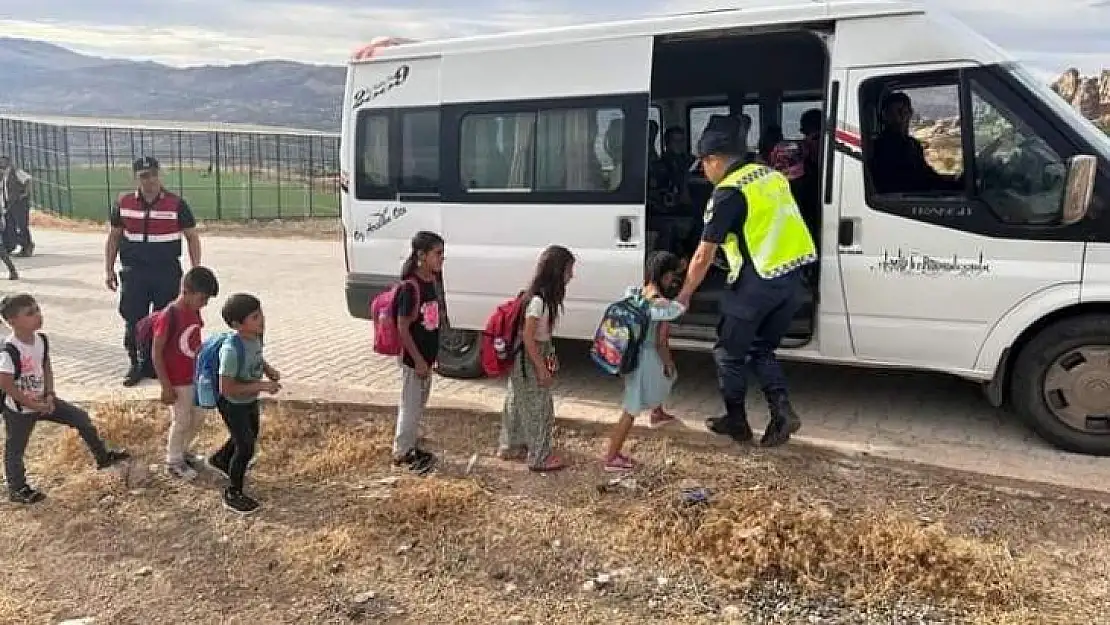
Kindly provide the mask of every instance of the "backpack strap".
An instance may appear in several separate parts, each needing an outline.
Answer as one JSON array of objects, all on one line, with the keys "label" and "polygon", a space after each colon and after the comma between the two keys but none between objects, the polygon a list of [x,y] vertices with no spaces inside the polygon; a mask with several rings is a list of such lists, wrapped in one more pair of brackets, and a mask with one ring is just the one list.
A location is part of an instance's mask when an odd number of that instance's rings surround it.
[{"label": "backpack strap", "polygon": [[245,343],[236,331],[231,337],[237,358],[236,381],[245,381]]},{"label": "backpack strap", "polygon": [[163,309],[163,314],[167,316],[167,339],[175,333],[176,329],[177,315],[176,306],[172,302]]},{"label": "backpack strap", "polygon": [[404,282],[411,285],[413,290],[414,304],[414,313],[418,316],[422,304],[421,297],[421,286],[416,278],[407,278]]},{"label": "backpack strap", "polygon": [[43,343],[44,353],[43,363],[44,369],[50,362],[50,345],[48,337],[43,333],[38,333],[38,335],[41,339]]},{"label": "backpack strap", "polygon": [[[11,360],[13,372],[12,371],[13,384],[18,381],[22,374],[21,367],[21,355],[17,346],[10,342],[5,342],[3,348]],[[22,406],[13,397],[12,401],[17,411],[22,411]],[[8,394],[0,390],[0,403],[4,402]]]}]

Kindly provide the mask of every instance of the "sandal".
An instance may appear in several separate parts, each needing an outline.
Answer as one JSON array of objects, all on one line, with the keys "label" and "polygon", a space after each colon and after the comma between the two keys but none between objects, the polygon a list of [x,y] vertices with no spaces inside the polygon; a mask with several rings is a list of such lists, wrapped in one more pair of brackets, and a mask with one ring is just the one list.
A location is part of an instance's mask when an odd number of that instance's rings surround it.
[{"label": "sandal", "polygon": [[541,473],[555,472],[566,468],[567,465],[556,454],[550,454],[543,464],[537,467],[529,467],[530,471]]},{"label": "sandal", "polygon": [[649,426],[652,428],[659,428],[677,422],[678,418],[666,412],[662,408],[658,408],[650,414]]}]

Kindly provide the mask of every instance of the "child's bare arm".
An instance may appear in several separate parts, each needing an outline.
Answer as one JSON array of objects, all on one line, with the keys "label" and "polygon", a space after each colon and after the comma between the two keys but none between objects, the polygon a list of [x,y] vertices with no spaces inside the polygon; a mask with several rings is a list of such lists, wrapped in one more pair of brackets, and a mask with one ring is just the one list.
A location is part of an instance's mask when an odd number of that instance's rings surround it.
[{"label": "child's bare arm", "polygon": [[423,357],[416,345],[410,330],[412,324],[416,321],[419,311],[415,309],[411,315],[398,316],[397,324],[398,334],[404,350],[412,359],[417,368],[428,367],[428,363],[424,361]]},{"label": "child's bare arm", "polygon": [[539,321],[538,317],[526,316],[523,327],[522,336],[523,348],[537,371],[546,371],[546,365],[540,353],[538,344],[536,337]]},{"label": "child's bare arm", "polygon": [[164,350],[167,340],[167,333],[161,333],[155,332],[153,337],[152,348],[152,352],[153,364],[157,378],[163,387],[170,386],[164,355]]},{"label": "child's bare arm", "polygon": [[659,327],[656,339],[656,349],[663,363],[669,365],[673,365],[673,356],[669,347],[669,338],[671,326],[670,322],[662,322]]},{"label": "child's bare arm", "polygon": [[279,381],[281,376],[279,372],[266,361],[264,359],[263,364],[263,370],[266,377],[275,382]]},{"label": "child's bare arm", "polygon": [[220,375],[220,394],[225,397],[240,397],[254,395],[261,392],[269,392],[273,387],[274,382],[261,380],[257,381],[247,382],[240,381],[231,376],[226,376]]},{"label": "child's bare arm", "polygon": [[46,357],[43,364],[44,374],[44,397],[47,398],[54,395],[54,374],[51,359]]}]

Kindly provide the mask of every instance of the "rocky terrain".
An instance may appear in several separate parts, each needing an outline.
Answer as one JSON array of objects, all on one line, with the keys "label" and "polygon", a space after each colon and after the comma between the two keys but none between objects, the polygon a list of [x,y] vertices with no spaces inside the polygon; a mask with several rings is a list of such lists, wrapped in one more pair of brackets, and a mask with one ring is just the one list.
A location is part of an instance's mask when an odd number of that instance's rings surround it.
[{"label": "rocky terrain", "polygon": [[[961,131],[954,105],[954,94],[946,98],[936,93],[925,91],[924,102],[913,102],[918,116],[911,128],[911,133],[923,144],[927,159],[938,172],[949,174],[958,174],[963,165],[960,161],[961,145]],[[1099,76],[1083,76],[1079,70],[1072,67],[1051,84],[1051,88],[1082,114],[1110,134],[1110,70],[1103,70]],[[998,125],[994,132],[980,126],[977,131],[989,136],[999,137],[999,132],[1004,132],[1007,125],[1001,118],[993,120]]]},{"label": "rocky terrain", "polygon": [[1084,116],[1094,121],[1105,130],[1110,131],[1110,69],[1103,70],[1099,76],[1083,76],[1076,68],[1071,68],[1062,74],[1052,85],[1052,89],[1058,93]]}]

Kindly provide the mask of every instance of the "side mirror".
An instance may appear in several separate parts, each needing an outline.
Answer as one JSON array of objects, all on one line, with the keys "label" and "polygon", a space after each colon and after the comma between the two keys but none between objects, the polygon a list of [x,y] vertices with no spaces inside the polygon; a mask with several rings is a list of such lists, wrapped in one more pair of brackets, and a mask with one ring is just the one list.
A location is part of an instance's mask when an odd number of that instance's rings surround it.
[{"label": "side mirror", "polygon": [[1071,225],[1083,220],[1086,216],[1091,202],[1097,171],[1097,158],[1090,155],[1077,155],[1070,160],[1065,181],[1064,193],[1061,202],[1063,225]]}]

